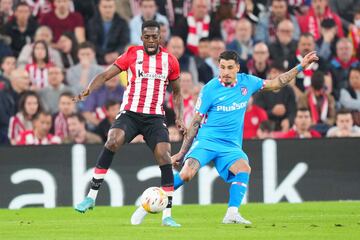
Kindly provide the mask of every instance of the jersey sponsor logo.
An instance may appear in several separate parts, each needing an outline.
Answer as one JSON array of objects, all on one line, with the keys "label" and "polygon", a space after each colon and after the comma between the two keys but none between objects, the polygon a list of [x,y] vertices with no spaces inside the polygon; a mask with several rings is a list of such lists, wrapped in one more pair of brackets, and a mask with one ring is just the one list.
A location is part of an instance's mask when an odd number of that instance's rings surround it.
[{"label": "jersey sponsor logo", "polygon": [[246,87],[241,87],[241,93],[243,96],[247,95],[248,91]]},{"label": "jersey sponsor logo", "polygon": [[217,111],[229,112],[241,109],[246,108],[247,104],[247,101],[243,101],[245,102],[235,103],[235,102],[230,106],[217,106]]},{"label": "jersey sponsor logo", "polygon": [[151,73],[144,73],[143,71],[139,70],[138,71],[138,77],[144,78],[148,78],[157,79],[166,80],[167,76],[168,75],[163,74]]}]

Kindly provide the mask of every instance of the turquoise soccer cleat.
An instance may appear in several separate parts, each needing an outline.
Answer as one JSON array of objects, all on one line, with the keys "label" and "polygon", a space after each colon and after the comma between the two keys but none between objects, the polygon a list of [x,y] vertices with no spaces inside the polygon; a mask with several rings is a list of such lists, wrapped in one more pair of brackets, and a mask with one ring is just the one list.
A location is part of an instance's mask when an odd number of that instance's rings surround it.
[{"label": "turquoise soccer cleat", "polygon": [[171,217],[167,217],[162,220],[162,224],[163,226],[174,227],[181,227],[181,225],[175,222],[175,220]]},{"label": "turquoise soccer cleat", "polygon": [[86,211],[90,209],[91,210],[95,207],[95,203],[94,199],[90,198],[91,197],[86,197],[81,203],[77,204],[77,207],[76,205],[75,210],[81,213],[85,213]]}]

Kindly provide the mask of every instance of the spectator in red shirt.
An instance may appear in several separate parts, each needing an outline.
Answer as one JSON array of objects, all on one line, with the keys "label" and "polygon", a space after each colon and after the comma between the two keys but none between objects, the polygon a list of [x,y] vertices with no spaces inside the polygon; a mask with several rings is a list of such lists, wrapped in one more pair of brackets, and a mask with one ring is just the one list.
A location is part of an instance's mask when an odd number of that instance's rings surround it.
[{"label": "spectator in red shirt", "polygon": [[310,129],[311,123],[312,125],[311,118],[311,114],[309,109],[305,108],[299,108],[297,111],[295,119],[293,128],[286,133],[282,135],[282,138],[294,139],[295,138],[321,138],[321,134],[314,130]]},{"label": "spectator in red shirt", "polygon": [[67,31],[74,32],[77,40],[80,43],[85,41],[85,33],[84,22],[82,17],[79,13],[70,11],[70,0],[54,0],[54,11],[44,15],[39,21],[41,25],[46,25],[50,27],[54,33],[54,37],[53,42],[56,43],[62,33]]},{"label": "spectator in red shirt", "polygon": [[257,131],[260,125],[263,121],[268,120],[268,117],[266,111],[262,108],[258,106],[253,104],[253,97],[251,97],[248,102],[246,114],[245,112],[244,126],[243,137],[245,139],[251,139],[256,137],[257,135]]},{"label": "spectator in red shirt", "polygon": [[40,112],[35,115],[35,116],[33,120],[33,130],[30,130],[22,132],[20,139],[17,143],[17,145],[39,145],[60,144],[61,140],[58,136],[50,134],[49,132],[51,128],[52,118],[50,113],[44,112]]},{"label": "spectator in red shirt", "polygon": [[307,14],[298,18],[301,32],[306,33],[306,32],[310,32],[315,38],[317,40],[321,37],[320,25],[322,21],[323,20],[329,18],[334,19],[335,22],[337,26],[337,31],[338,37],[344,37],[344,34],[340,17],[335,13],[332,11],[328,5],[328,0],[312,0],[312,3],[310,8]]}]

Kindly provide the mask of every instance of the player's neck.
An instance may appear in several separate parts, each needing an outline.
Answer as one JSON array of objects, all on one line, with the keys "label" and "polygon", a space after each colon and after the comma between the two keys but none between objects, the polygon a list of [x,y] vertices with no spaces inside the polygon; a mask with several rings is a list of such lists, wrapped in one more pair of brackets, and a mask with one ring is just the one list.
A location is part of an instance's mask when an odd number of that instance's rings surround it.
[{"label": "player's neck", "polygon": [[224,82],[223,80],[219,79],[221,84],[225,87],[233,87],[237,84],[237,80],[235,79],[233,79],[229,82]]}]

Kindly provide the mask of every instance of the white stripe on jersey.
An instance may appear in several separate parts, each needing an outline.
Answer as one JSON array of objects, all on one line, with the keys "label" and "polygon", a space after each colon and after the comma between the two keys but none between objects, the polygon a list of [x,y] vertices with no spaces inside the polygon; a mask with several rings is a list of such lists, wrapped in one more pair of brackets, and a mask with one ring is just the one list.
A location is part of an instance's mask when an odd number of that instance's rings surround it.
[{"label": "white stripe on jersey", "polygon": [[125,107],[128,103],[129,93],[131,89],[132,85],[131,82],[132,76],[132,72],[130,66],[127,71],[127,77],[128,85],[125,92],[123,97],[123,101],[120,107],[120,111],[123,111]]},{"label": "white stripe on jersey", "polygon": [[131,104],[130,111],[137,112],[137,110],[140,98],[141,88],[142,78],[138,76],[139,71],[140,72],[143,72],[142,66],[143,66],[144,53],[143,50],[139,50],[135,53],[137,53],[136,64],[135,69],[136,73],[135,84],[135,90],[133,96],[132,102]]},{"label": "white stripe on jersey", "polygon": [[[159,92],[157,101],[156,106],[156,114],[163,114],[163,112],[161,106],[163,102],[164,98],[164,86],[167,80],[169,79],[164,80],[160,81]],[[162,64],[162,74],[168,76],[168,70],[169,66],[168,57],[168,53],[164,52],[162,52],[162,58],[161,56]]]},{"label": "white stripe on jersey", "polygon": [[[150,109],[154,92],[155,80],[155,78],[148,78],[147,85],[145,102],[144,103],[143,113],[148,114],[150,113]],[[149,73],[154,74],[156,74],[156,55],[151,55],[149,58]]]}]

